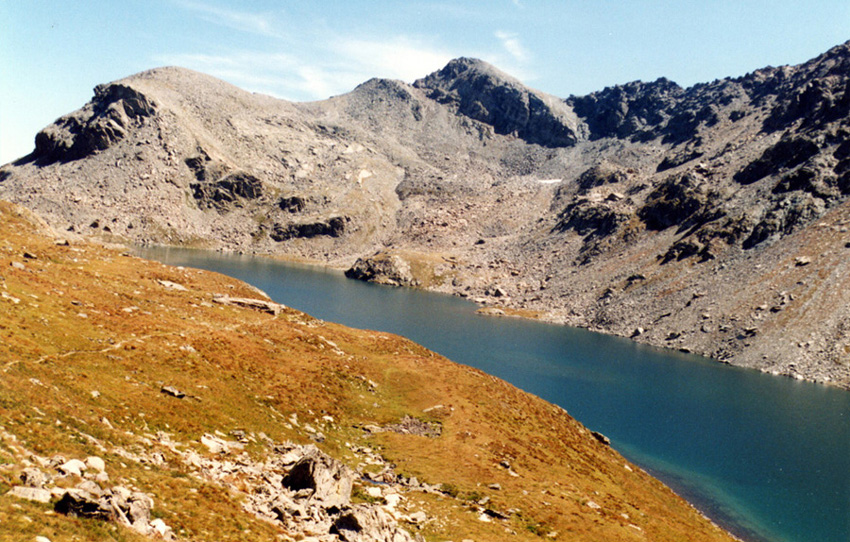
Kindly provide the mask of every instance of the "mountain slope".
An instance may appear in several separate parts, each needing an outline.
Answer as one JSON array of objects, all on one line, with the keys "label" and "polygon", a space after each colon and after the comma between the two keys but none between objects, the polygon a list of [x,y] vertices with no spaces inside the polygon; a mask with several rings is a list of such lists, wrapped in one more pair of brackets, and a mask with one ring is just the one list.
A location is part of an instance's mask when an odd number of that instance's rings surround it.
[{"label": "mountain slope", "polygon": [[477,370],[457,365],[400,337],[345,328],[272,303],[252,287],[224,276],[144,261],[123,252],[60,238],[25,209],[0,202],[0,233],[2,237],[0,298],[0,541],[48,537],[51,541],[176,539],[181,540],[294,540],[311,535],[327,540],[443,540],[463,537],[478,540],[671,540],[718,541],[731,539],[664,486],[611,450],[560,409]]},{"label": "mountain slope", "polygon": [[670,81],[635,82],[561,100],[530,88],[482,61],[460,58],[413,84],[374,78],[346,94],[318,102],[296,104],[244,92],[206,76],[178,68],[156,69],[98,88],[92,102],[39,133],[33,154],[0,169],[0,196],[32,207],[58,228],[136,242],[190,245],[270,254],[348,268],[352,277],[455,293],[508,310],[698,353],[759,370],[850,386],[850,338],[847,290],[850,163],[848,134],[850,45],[843,44],[800,66],[762,69],[747,75],[683,88]]}]

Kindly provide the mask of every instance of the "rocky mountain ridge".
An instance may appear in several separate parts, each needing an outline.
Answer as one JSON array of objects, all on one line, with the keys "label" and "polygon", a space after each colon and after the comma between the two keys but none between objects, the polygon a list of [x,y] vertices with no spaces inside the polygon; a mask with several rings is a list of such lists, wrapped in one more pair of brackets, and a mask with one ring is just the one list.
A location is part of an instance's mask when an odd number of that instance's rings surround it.
[{"label": "rocky mountain ridge", "polygon": [[177,68],[158,68],[96,89],[94,101],[38,133],[34,153],[0,169],[0,196],[34,208],[57,228],[135,242],[174,244],[257,252],[349,269],[349,275],[390,284],[421,287],[462,295],[495,307],[696,353],[768,372],[850,386],[850,331],[847,327],[850,166],[850,44],[842,44],[800,66],[761,69],[746,75],[683,88],[668,80],[630,83],[563,100],[532,89],[480,60],[458,59],[415,83],[373,79],[344,95],[302,105],[248,93],[204,75]]}]

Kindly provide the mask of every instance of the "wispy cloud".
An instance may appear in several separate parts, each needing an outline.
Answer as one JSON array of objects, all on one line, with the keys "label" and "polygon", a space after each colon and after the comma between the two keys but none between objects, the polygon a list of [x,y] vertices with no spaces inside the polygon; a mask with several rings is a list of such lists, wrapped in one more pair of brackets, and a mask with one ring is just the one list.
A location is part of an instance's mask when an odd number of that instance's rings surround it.
[{"label": "wispy cloud", "polygon": [[307,100],[320,99],[348,91],[369,78],[376,77],[399,79],[409,82],[441,67],[455,56],[439,47],[407,36],[395,36],[380,40],[331,36],[321,40],[314,40],[310,51],[286,53],[247,50],[231,51],[216,55],[179,53],[156,56],[155,62],[185,66],[224,79],[240,87],[292,100]]},{"label": "wispy cloud", "polygon": [[503,47],[511,56],[516,62],[524,63],[528,61],[530,57],[530,54],[520,41],[518,34],[512,32],[500,31],[495,31],[495,36],[499,39]]},{"label": "wispy cloud", "polygon": [[225,8],[211,4],[188,0],[174,0],[177,5],[194,12],[205,21],[230,28],[236,30],[260,35],[271,36],[275,35],[270,14]]},{"label": "wispy cloud", "polygon": [[251,34],[258,39],[246,39],[243,47],[233,49],[222,46],[210,53],[208,46],[203,54],[180,52],[157,55],[153,60],[158,63],[178,65],[201,71],[230,82],[245,89],[291,100],[316,100],[349,91],[357,85],[372,77],[399,79],[410,82],[440,68],[456,56],[478,56],[522,78],[529,75],[526,70],[530,55],[514,32],[499,31],[495,33],[498,46],[482,51],[461,50],[451,51],[438,37],[403,33],[376,35],[360,29],[334,29],[322,20],[315,20],[308,24],[296,24],[280,11],[259,12],[219,6],[212,0],[171,0],[177,5],[202,21]]},{"label": "wispy cloud", "polygon": [[384,40],[341,38],[332,44],[330,52],[343,59],[346,64],[352,63],[362,73],[369,73],[371,77],[378,76],[411,81],[441,67],[455,56],[439,46],[406,36],[394,36]]}]

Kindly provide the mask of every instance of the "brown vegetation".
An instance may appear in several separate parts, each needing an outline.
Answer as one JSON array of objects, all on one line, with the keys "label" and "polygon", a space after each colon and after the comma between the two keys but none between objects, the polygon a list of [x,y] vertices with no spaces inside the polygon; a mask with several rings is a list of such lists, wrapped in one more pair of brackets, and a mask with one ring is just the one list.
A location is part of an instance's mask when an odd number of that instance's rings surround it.
[{"label": "brown vegetation", "polygon": [[[355,446],[368,446],[395,465],[395,472],[443,488],[443,492],[407,492],[405,506],[425,512],[428,521],[407,527],[431,540],[620,540],[689,541],[730,540],[727,536],[671,491],[600,442],[561,409],[476,370],[453,363],[409,341],[393,335],[349,329],[285,308],[278,314],[212,302],[215,294],[259,299],[252,287],[221,275],[148,262],[113,249],[74,242],[59,242],[24,209],[0,202],[0,480],[0,540],[17,540],[45,536],[54,542],[70,540],[142,540],[130,530],[97,520],[69,518],[53,511],[52,506],[18,499],[7,493],[28,461],[60,454],[67,458],[104,457],[111,482],[135,487],[155,498],[154,514],[165,521],[181,540],[276,540],[282,530],[241,510],[245,495],[238,479],[226,486],[197,475],[162,441],[165,434],[182,450],[196,449],[202,455],[212,455],[198,440],[206,433],[245,435],[245,451],[254,459],[270,453],[271,442],[292,441],[306,443],[319,430],[325,437],[319,448],[356,468]],[[442,427],[437,438],[389,431],[371,433],[362,427],[397,423],[408,415]],[[481,521],[481,507],[497,514]],[[146,461],[158,451],[161,462]]]}]

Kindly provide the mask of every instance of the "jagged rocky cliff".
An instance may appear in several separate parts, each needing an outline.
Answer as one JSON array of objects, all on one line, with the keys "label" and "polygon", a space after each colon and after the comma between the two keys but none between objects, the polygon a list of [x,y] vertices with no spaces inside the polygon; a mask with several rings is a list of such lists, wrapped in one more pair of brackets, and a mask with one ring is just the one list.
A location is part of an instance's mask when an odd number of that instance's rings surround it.
[{"label": "jagged rocky cliff", "polygon": [[34,153],[0,169],[0,196],[34,208],[57,228],[139,242],[204,246],[289,256],[346,268],[353,277],[447,291],[493,305],[662,346],[692,351],[739,365],[846,386],[850,383],[850,330],[847,325],[850,195],[850,44],[843,44],[802,65],[759,70],[747,75],[684,88],[668,80],[630,83],[563,100],[532,89],[484,62],[462,58],[412,84],[374,78],[349,93],[318,102],[298,104],[244,92],[207,76],[179,68],[157,68],[96,89],[93,101],[38,133]]}]

